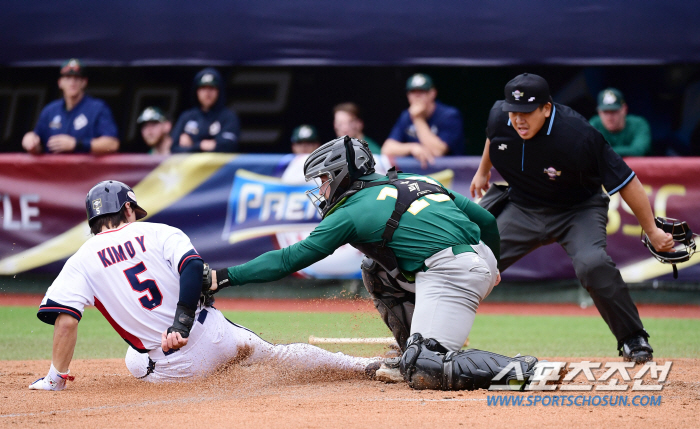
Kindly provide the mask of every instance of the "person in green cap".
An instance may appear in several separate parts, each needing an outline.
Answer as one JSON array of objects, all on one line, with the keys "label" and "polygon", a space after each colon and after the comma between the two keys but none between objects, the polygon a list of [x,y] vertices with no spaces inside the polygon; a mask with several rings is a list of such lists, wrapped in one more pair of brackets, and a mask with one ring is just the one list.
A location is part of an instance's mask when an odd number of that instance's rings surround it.
[{"label": "person in green cap", "polygon": [[590,124],[602,134],[606,140],[620,156],[643,156],[649,154],[651,147],[651,134],[648,122],[641,116],[628,114],[628,108],[623,95],[620,91],[614,88],[607,88],[598,94],[598,114],[590,119]]},{"label": "person in green cap", "polygon": [[150,149],[149,153],[156,155],[169,155],[172,144],[172,139],[170,135],[172,124],[158,107],[149,106],[141,113],[137,120],[137,125],[140,126],[141,134],[144,141]]},{"label": "person in green cap", "polygon": [[433,163],[436,157],[448,155],[462,155],[464,150],[464,136],[461,115],[457,109],[436,101],[437,91],[429,75],[418,73],[410,77],[407,82],[406,87],[409,108],[402,113],[382,147],[382,154],[390,156],[412,156],[420,161],[422,167]]},{"label": "person in green cap", "polygon": [[291,138],[292,148],[292,153],[296,155],[308,154],[320,147],[321,143],[319,140],[316,128],[312,125],[302,124],[293,130]]}]

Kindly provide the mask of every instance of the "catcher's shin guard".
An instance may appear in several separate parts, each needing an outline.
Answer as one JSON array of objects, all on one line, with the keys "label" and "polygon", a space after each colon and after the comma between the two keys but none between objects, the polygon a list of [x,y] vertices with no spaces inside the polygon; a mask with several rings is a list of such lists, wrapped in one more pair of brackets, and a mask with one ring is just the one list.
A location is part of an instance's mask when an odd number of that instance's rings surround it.
[{"label": "catcher's shin guard", "polygon": [[[425,339],[419,334],[414,334],[409,338],[406,350],[401,358],[399,366],[401,373],[412,388],[419,390],[425,389],[446,390],[465,390],[488,389],[492,384],[517,385],[520,390],[533,374],[537,359],[531,356],[512,358],[489,352],[472,349],[458,352],[449,352],[434,339]],[[493,379],[510,365],[510,369],[498,380]]]},{"label": "catcher's shin guard", "polygon": [[392,283],[392,278],[384,269],[371,259],[366,257],[362,262],[362,277],[364,285],[371,296],[375,307],[378,311],[382,319],[389,328],[402,351],[405,351],[406,342],[410,334],[411,322],[413,314],[415,301],[415,294],[407,291]]}]

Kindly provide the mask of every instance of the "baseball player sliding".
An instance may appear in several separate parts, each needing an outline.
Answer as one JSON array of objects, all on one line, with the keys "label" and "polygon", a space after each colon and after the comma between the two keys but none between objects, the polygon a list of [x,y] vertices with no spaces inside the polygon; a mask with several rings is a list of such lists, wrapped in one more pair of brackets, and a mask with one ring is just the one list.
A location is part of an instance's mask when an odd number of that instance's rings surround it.
[{"label": "baseball player sliding", "polygon": [[46,293],[37,315],[43,322],[54,325],[52,364],[47,375],[28,386],[33,390],[64,390],[67,380],[72,380],[69,369],[77,339],[78,325],[86,305],[95,305],[129,346],[126,356],[126,365],[133,376],[150,382],[167,381],[206,375],[234,358],[244,364],[271,361],[301,369],[324,368],[372,373],[379,367],[377,359],[353,357],[339,353],[332,353],[308,344],[275,345],[265,341],[249,330],[227,320],[219,310],[199,301],[204,280],[211,272],[184,233],[178,229],[164,224],[135,222],[148,214],[137,203],[135,194],[129,186],[117,181],[105,181],[97,184],[87,193],[86,206],[89,225],[94,235],[71,257]]}]

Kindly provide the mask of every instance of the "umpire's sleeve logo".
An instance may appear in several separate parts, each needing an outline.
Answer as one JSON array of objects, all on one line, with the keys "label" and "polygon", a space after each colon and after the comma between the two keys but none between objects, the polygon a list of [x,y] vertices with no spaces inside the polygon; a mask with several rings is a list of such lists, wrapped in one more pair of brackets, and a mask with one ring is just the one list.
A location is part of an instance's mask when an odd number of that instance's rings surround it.
[{"label": "umpire's sleeve logo", "polygon": [[102,199],[97,199],[92,201],[92,205],[93,209],[95,212],[95,214],[100,214],[100,208],[102,207],[101,200]]}]

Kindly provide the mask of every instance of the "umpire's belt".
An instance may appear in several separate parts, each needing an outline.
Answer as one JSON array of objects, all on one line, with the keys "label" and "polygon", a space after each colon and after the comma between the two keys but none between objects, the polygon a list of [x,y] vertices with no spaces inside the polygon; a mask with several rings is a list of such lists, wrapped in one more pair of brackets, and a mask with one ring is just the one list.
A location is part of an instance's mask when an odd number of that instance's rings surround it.
[{"label": "umpire's belt", "polygon": [[[457,245],[451,247],[452,251],[455,256],[459,254],[467,252],[471,252],[475,253],[477,252],[473,249],[472,245],[466,244],[461,244]],[[422,270],[424,272],[428,271],[429,268],[424,264],[423,263]]]}]

